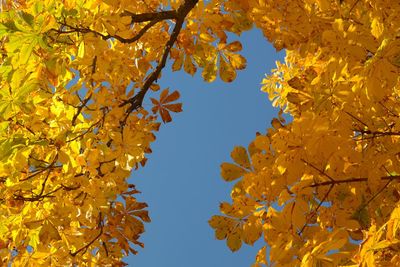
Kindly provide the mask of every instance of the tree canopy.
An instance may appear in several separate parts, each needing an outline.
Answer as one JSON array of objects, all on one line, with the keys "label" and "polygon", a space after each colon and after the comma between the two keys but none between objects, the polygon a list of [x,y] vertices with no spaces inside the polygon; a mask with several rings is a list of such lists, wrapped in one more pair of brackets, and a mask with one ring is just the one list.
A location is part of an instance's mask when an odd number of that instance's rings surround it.
[{"label": "tree canopy", "polygon": [[[208,221],[218,239],[225,239],[229,248],[235,252],[244,243],[251,245],[261,238],[266,242],[255,258],[254,266],[356,266],[395,265],[399,263],[400,193],[399,138],[400,2],[385,0],[300,0],[286,1],[252,0],[140,0],[45,0],[2,0],[0,18],[0,86],[0,253],[2,264],[30,266],[124,266],[123,257],[136,251],[145,222],[150,222],[146,203],[139,202],[134,196],[140,192],[126,180],[132,171],[145,165],[161,121],[167,123],[172,120],[171,113],[183,111],[179,92],[160,87],[157,83],[168,60],[172,60],[172,71],[182,70],[192,75],[198,70],[207,83],[219,78],[226,82],[233,82],[239,70],[246,68],[246,60],[241,54],[240,34],[257,26],[277,50],[286,49],[286,62],[277,62],[277,68],[263,80],[262,89],[281,111],[266,133],[259,133],[248,148],[235,147],[231,154],[233,162],[221,164],[221,177],[228,182],[234,181],[230,201],[220,204],[221,215],[215,215]],[[142,105],[147,96],[153,105],[147,110]],[[283,111],[293,116],[290,122],[283,120]]]},{"label": "tree canopy", "polygon": [[273,74],[263,80],[262,90],[267,92],[273,104],[292,115],[293,120],[287,124],[282,117],[272,119],[272,127],[264,134],[259,134],[248,148],[236,147],[231,154],[234,163],[222,163],[221,174],[226,181],[237,181],[231,192],[232,203],[222,203],[220,208],[223,215],[214,216],[210,221],[218,239],[226,239],[231,250],[238,250],[242,243],[252,244],[261,237],[266,242],[256,257],[255,265],[296,266],[394,266],[400,265],[399,240],[400,207],[399,202],[399,124],[400,22],[399,17],[400,3],[391,1],[249,1],[250,17],[277,48],[286,48],[286,62],[278,62]]}]

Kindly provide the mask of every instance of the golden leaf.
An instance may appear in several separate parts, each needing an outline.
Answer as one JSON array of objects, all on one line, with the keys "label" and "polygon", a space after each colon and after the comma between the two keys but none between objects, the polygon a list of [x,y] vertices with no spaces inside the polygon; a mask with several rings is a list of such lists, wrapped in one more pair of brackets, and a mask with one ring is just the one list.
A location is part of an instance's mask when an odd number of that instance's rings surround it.
[{"label": "golden leaf", "polygon": [[228,163],[225,163],[221,164],[221,174],[222,178],[226,181],[232,181],[237,179],[243,176],[246,172],[244,169],[234,164]]}]

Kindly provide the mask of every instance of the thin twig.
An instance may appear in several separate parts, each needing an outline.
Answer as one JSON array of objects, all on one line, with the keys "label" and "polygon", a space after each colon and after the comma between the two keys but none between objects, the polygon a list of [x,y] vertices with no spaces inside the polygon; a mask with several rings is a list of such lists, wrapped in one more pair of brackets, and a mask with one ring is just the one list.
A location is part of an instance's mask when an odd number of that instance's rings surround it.
[{"label": "thin twig", "polygon": [[[323,186],[328,186],[332,185],[348,183],[367,182],[368,180],[368,178],[364,177],[360,178],[350,178],[342,180],[327,181],[319,183],[315,183],[307,186],[304,188],[313,188]],[[388,181],[396,180],[400,180],[400,175],[395,175],[393,176],[387,176],[381,177],[381,180],[390,180]]]},{"label": "thin twig", "polygon": [[343,111],[348,115],[362,124],[368,128],[369,128],[369,126],[358,118],[356,117],[352,114],[346,111]]},{"label": "thin twig", "polygon": [[351,13],[360,0],[356,0],[351,7],[349,11],[349,15]]},{"label": "thin twig", "polygon": [[302,161],[313,168],[314,169],[316,170],[321,174],[325,176],[331,180],[331,181],[335,181],[334,179],[323,171],[316,167],[316,166],[309,162],[304,160],[305,159],[301,159],[301,161]]},{"label": "thin twig", "polygon": [[74,252],[70,252],[70,254],[73,258],[74,257],[79,253],[82,251],[86,250],[100,237],[103,233],[103,229],[104,225],[103,224],[102,214],[100,211],[99,216],[99,220],[98,227],[100,227],[100,232],[96,235],[97,236],[93,239],[87,244]]},{"label": "thin twig", "polygon": [[[321,200],[316,208],[311,214],[312,215],[311,218],[313,218],[317,213],[322,204],[325,202],[329,194],[333,188],[334,186],[334,184],[332,184],[324,196]],[[307,227],[308,223],[307,221],[303,226],[299,233],[300,236],[306,227]]]}]

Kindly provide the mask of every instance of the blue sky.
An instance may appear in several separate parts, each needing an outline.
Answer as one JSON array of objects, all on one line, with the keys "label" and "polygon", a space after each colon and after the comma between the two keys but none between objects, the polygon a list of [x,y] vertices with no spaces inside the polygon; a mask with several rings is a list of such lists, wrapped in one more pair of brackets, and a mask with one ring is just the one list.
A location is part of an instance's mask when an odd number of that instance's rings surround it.
[{"label": "blue sky", "polygon": [[148,203],[152,222],[146,225],[146,231],[140,240],[145,243],[145,249],[139,249],[139,254],[124,259],[130,266],[151,267],[202,267],[225,266],[236,267],[251,266],[257,250],[262,246],[258,242],[254,247],[244,245],[238,252],[232,253],[223,241],[215,240],[213,230],[209,227],[207,222],[212,215],[218,214],[218,207],[220,202],[229,200],[231,184],[223,181],[219,174],[219,166],[222,162],[230,160],[229,155],[234,146],[239,145],[246,146],[254,138],[257,131],[264,133],[269,126],[272,118],[277,115],[277,110],[272,108],[266,94],[260,91],[260,83],[265,74],[275,67],[275,61],[284,57],[283,53],[276,53],[275,49],[269,44],[259,31],[253,30],[244,34],[240,38],[244,47],[242,54],[247,58],[248,64],[246,70],[239,72],[236,80],[229,84],[218,81],[210,84],[204,82],[199,73],[193,77],[182,72],[171,73],[167,67],[159,81],[162,88],[170,87],[170,91],[179,89],[184,111],[178,114],[173,114],[173,122],[162,126],[152,147],[153,151],[146,166],[131,175],[131,180],[143,194],[138,195],[139,200]]}]

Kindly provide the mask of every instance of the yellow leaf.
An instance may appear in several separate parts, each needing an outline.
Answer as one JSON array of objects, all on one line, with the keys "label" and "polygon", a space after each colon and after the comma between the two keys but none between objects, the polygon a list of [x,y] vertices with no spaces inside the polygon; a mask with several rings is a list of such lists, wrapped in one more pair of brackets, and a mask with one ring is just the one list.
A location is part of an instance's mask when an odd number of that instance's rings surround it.
[{"label": "yellow leaf", "polygon": [[256,256],[256,263],[265,264],[266,266],[267,262],[266,253],[266,248],[265,246],[261,248],[258,252]]},{"label": "yellow leaf", "polygon": [[212,42],[216,39],[213,36],[206,32],[204,32],[199,35],[201,36],[199,36],[201,40],[203,40],[207,42]]},{"label": "yellow leaf", "polygon": [[175,60],[173,64],[172,65],[172,69],[173,71],[177,71],[181,69],[182,68],[183,60],[183,54],[181,53],[179,53],[177,58]]},{"label": "yellow leaf", "polygon": [[80,44],[79,44],[77,57],[79,58],[83,58],[85,53],[85,44],[83,40]]},{"label": "yellow leaf", "polygon": [[273,127],[273,128],[277,130],[278,129],[282,128],[283,126],[283,125],[278,118],[273,118],[271,122],[271,124]]},{"label": "yellow leaf", "polygon": [[329,9],[330,8],[330,4],[329,0],[316,0],[318,4],[318,5],[322,11],[325,11]]},{"label": "yellow leaf", "polygon": [[245,69],[247,64],[247,60],[242,55],[230,53],[227,53],[225,54],[230,63],[234,69],[239,70]]},{"label": "yellow leaf", "polygon": [[36,250],[37,247],[40,242],[39,238],[39,234],[41,229],[40,228],[36,228],[38,229],[32,230],[29,233],[29,245],[34,249],[32,250]]},{"label": "yellow leaf", "polygon": [[269,151],[270,147],[270,141],[268,137],[263,135],[260,135],[256,137],[254,141],[254,145],[257,146],[255,147],[261,150]]},{"label": "yellow leaf", "polygon": [[227,228],[217,228],[215,231],[215,235],[216,239],[221,240],[226,239],[229,229]]},{"label": "yellow leaf", "polygon": [[224,49],[229,51],[232,52],[238,52],[242,50],[242,45],[239,41],[235,41],[225,46]]},{"label": "yellow leaf", "polygon": [[250,170],[251,166],[247,151],[244,147],[238,146],[236,147],[235,147],[231,153],[231,156],[235,163],[236,163],[242,167]]},{"label": "yellow leaf", "polygon": [[23,65],[27,64],[32,54],[34,48],[36,44],[36,42],[32,40],[32,42],[26,43],[21,46],[20,53],[20,59],[19,64]]},{"label": "yellow leaf", "polygon": [[27,147],[29,148],[24,148],[17,151],[13,159],[13,163],[14,167],[16,170],[20,170],[26,167],[28,163],[28,158],[31,152],[32,148],[31,148]]},{"label": "yellow leaf", "polygon": [[189,74],[193,76],[195,73],[196,72],[196,68],[192,61],[191,57],[188,54],[185,58],[184,63],[184,70]]},{"label": "yellow leaf", "polygon": [[224,180],[229,182],[237,179],[244,175],[246,172],[244,169],[234,164],[228,163],[224,163],[222,164],[221,165],[221,175]]},{"label": "yellow leaf", "polygon": [[302,258],[301,265],[301,267],[312,267],[316,265],[315,263],[316,259],[312,256],[310,252],[306,252],[308,253]]},{"label": "yellow leaf", "polygon": [[380,77],[376,75],[371,75],[371,76],[367,78],[367,84],[366,82],[367,88],[367,93],[369,98],[376,101],[380,101],[385,97],[386,93],[386,88],[382,87],[382,81],[379,79]]},{"label": "yellow leaf", "polygon": [[242,242],[241,237],[239,232],[236,231],[232,234],[228,235],[227,240],[227,244],[229,248],[230,248],[232,252],[234,252],[240,249]]},{"label": "yellow leaf", "polygon": [[384,31],[384,24],[380,22],[381,21],[377,18],[374,18],[371,23],[371,32],[374,37],[378,39],[381,37]]},{"label": "yellow leaf", "polygon": [[227,82],[232,82],[236,77],[236,72],[232,65],[226,61],[223,57],[224,56],[220,56],[219,59],[220,59],[219,72],[220,76],[222,81]]},{"label": "yellow leaf", "polygon": [[86,164],[85,156],[82,154],[80,156],[79,154],[76,158],[76,161],[79,166],[85,166]]},{"label": "yellow leaf", "polygon": [[208,82],[212,82],[216,79],[217,71],[217,58],[215,55],[212,61],[211,59],[206,65],[203,70],[202,75],[203,79]]},{"label": "yellow leaf", "polygon": [[386,248],[390,246],[394,246],[400,243],[400,240],[395,239],[393,240],[383,240],[377,243],[370,248],[372,250],[381,250]]}]

